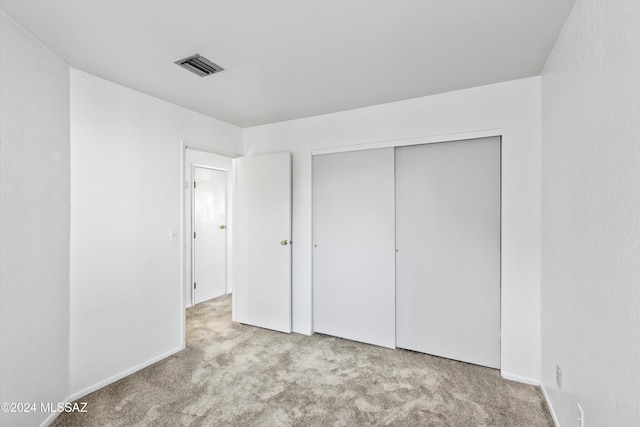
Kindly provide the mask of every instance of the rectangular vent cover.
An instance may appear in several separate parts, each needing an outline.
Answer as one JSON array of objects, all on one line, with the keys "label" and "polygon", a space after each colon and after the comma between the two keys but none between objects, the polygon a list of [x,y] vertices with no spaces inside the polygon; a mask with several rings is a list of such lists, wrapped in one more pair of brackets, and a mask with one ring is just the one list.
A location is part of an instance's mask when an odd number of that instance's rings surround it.
[{"label": "rectangular vent cover", "polygon": [[196,54],[177,61],[175,63],[188,70],[202,77],[210,75],[224,70],[223,68],[203,57],[198,54]]}]

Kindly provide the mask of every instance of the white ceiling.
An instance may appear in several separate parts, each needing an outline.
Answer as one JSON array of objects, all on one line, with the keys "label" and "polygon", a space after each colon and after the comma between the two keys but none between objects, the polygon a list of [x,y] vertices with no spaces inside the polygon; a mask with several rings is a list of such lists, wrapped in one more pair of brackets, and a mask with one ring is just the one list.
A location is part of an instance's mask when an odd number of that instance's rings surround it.
[{"label": "white ceiling", "polygon": [[[539,75],[573,4],[574,0],[359,0],[220,1],[190,0],[0,0],[2,10],[73,67],[213,117],[245,127],[345,110],[526,77]],[[172,62],[198,52],[226,69],[221,73],[201,78],[177,66]]]}]

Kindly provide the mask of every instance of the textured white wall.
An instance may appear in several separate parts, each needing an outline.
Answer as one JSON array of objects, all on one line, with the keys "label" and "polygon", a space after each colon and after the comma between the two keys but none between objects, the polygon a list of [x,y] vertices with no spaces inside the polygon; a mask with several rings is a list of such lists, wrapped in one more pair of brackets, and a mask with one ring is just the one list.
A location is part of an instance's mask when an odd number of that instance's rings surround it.
[{"label": "textured white wall", "polygon": [[[558,421],[563,426],[576,426],[577,404],[583,406],[586,426],[638,426],[640,418],[640,1],[577,1],[542,75],[543,122],[542,177],[542,382]],[[557,387],[555,377],[556,364],[562,368],[562,389]]]},{"label": "textured white wall", "polygon": [[7,17],[4,13],[0,12],[0,256],[0,402],[32,402],[37,404],[37,412],[20,414],[0,413],[0,424],[4,426],[39,425],[49,414],[40,412],[40,402],[62,402],[68,394],[69,290],[69,69],[65,64]]},{"label": "textured white wall", "polygon": [[311,239],[311,150],[422,137],[479,132],[496,128],[503,135],[502,242],[502,373],[507,377],[529,382],[538,382],[540,373],[540,289],[539,285],[540,245],[540,78],[525,79],[332,114],[245,129],[244,152],[248,155],[285,151],[293,152],[293,327],[296,332],[311,333],[311,272],[312,262]]},{"label": "textured white wall", "polygon": [[70,385],[73,396],[81,395],[182,348],[183,321],[181,242],[169,242],[169,230],[181,230],[182,140],[232,154],[241,150],[242,130],[237,127],[176,106],[82,72],[71,69],[71,292]]}]

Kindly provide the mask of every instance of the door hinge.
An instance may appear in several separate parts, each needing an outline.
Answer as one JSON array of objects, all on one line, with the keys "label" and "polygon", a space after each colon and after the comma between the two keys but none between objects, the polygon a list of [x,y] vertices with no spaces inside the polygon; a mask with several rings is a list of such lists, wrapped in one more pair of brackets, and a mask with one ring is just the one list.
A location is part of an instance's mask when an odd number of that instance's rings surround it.
[{"label": "door hinge", "polygon": [[193,237],[195,240],[196,238],[196,232],[194,232]]},{"label": "door hinge", "polygon": [[196,188],[196,183],[194,180],[193,187]]},{"label": "door hinge", "polygon": [[197,288],[197,284],[195,281],[194,284],[193,288],[196,289]]}]

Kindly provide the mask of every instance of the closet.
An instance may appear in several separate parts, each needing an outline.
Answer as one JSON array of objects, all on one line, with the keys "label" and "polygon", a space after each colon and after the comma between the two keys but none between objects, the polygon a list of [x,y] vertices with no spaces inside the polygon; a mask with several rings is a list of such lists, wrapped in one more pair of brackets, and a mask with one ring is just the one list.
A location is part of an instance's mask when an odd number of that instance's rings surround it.
[{"label": "closet", "polygon": [[313,157],[313,269],[314,331],[391,348],[398,347],[496,368],[500,368],[500,138],[478,139],[318,155]]}]

